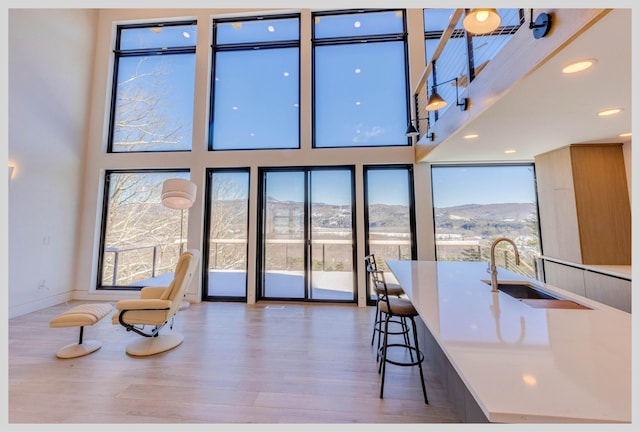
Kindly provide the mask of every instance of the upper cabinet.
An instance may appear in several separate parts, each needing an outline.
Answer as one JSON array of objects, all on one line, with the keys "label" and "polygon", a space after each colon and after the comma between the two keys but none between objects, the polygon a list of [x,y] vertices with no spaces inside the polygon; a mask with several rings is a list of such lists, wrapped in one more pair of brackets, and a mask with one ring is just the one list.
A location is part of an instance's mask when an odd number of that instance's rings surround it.
[{"label": "upper cabinet", "polygon": [[581,264],[631,265],[631,213],[623,153],[621,144],[582,144],[569,146],[535,156],[543,255]]}]

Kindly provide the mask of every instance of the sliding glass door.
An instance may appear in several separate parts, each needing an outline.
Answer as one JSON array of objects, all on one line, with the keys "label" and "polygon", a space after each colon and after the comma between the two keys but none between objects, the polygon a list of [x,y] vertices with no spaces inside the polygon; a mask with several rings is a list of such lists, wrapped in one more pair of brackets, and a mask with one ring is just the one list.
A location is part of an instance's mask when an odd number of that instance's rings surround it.
[{"label": "sliding glass door", "polygon": [[304,301],[356,302],[354,264],[354,196],[353,167],[321,167],[313,168],[263,169],[260,173],[260,215],[258,299],[268,300],[272,299]]},{"label": "sliding glass door", "polygon": [[263,193],[262,200],[262,234],[260,250],[262,254],[260,277],[262,283],[258,298],[280,298],[303,299],[305,295],[306,228],[305,223],[306,213],[305,209],[306,193],[305,185],[307,177],[305,171],[269,171],[262,174],[263,185],[261,189]]}]

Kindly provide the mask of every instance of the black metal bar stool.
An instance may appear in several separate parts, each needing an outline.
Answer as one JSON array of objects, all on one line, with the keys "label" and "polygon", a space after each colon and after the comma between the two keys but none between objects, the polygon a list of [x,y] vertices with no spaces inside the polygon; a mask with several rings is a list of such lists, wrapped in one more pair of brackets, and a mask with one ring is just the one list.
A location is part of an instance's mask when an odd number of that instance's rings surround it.
[{"label": "black metal bar stool", "polygon": [[[377,341],[377,349],[379,353],[381,345],[381,335],[383,330],[382,326],[384,321],[383,315],[379,307],[380,300],[385,294],[384,288],[380,284],[376,283],[375,275],[372,273],[379,272],[374,253],[364,257],[367,272],[372,276],[372,287],[376,295],[376,309],[371,338],[371,345],[373,346],[376,335],[378,336]],[[401,326],[399,330],[391,330],[389,334],[398,335],[403,334],[408,345],[408,335],[409,329],[404,318],[389,320],[392,324]],[[389,296],[399,297],[405,294],[401,286],[397,284],[386,284]],[[378,362],[379,354],[376,359]]]},{"label": "black metal bar stool", "polygon": [[[414,318],[418,316],[418,313],[412,304],[408,299],[390,296],[388,290],[384,277],[384,273],[380,271],[372,272],[375,283],[381,287],[384,293],[379,302],[379,306],[381,313],[385,315],[384,322],[384,327],[381,332],[383,339],[382,345],[379,350],[380,361],[379,370],[381,377],[380,398],[383,398],[385,375],[387,363],[405,367],[418,366],[420,374],[421,382],[425,404],[428,404],[428,401],[422,366],[424,359],[424,355],[419,348],[416,324]],[[389,335],[388,328],[390,321],[394,318],[411,321],[413,337],[413,346],[409,341],[408,334],[405,334],[404,343],[389,342],[388,337]],[[405,361],[388,357],[389,348],[399,348],[409,350],[410,359]]]}]

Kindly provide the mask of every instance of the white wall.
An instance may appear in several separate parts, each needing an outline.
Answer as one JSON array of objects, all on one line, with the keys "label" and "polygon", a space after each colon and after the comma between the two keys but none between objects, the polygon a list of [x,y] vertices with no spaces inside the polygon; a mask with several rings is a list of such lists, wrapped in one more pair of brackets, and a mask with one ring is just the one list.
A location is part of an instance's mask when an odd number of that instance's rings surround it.
[{"label": "white wall", "polygon": [[[91,85],[97,11],[86,10],[10,9],[8,13],[9,133],[8,160],[17,167],[9,184],[9,234],[8,249],[9,277],[8,282],[9,318],[70,299],[74,285],[76,254],[76,228],[78,223],[83,180],[83,159],[88,127],[87,119]],[[45,288],[38,288],[41,280],[45,280]]]}]

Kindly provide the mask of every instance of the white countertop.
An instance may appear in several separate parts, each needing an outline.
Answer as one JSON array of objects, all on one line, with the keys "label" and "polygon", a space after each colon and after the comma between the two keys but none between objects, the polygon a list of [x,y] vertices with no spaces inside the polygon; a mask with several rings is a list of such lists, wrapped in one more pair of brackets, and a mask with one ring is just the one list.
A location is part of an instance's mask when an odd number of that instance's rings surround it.
[{"label": "white countertop", "polygon": [[542,256],[541,259],[580,268],[587,270],[624,279],[631,280],[632,278],[632,265],[595,265],[581,264],[546,256]]},{"label": "white countertop", "polygon": [[[425,324],[490,422],[512,423],[631,422],[631,350],[632,346],[630,314],[533,279],[528,280],[560,297],[576,301],[593,309],[548,309],[531,307],[503,292],[493,293],[490,286],[480,280],[490,279],[486,262],[388,261],[387,264],[411,300]],[[498,267],[498,280],[527,280],[523,277]]]}]

